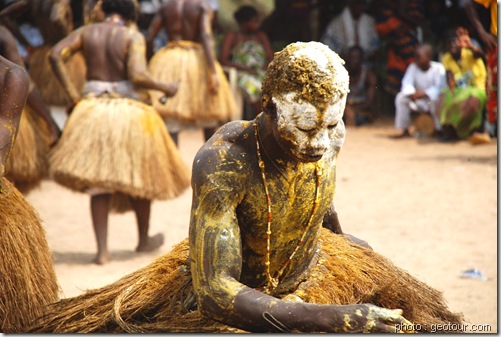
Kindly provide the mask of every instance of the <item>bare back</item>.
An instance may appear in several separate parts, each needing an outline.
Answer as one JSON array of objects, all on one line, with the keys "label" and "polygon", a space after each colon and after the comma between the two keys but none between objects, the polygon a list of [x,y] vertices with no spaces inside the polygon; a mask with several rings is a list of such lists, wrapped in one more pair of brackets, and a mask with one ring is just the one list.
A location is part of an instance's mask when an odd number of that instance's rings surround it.
[{"label": "bare back", "polygon": [[166,0],[160,10],[160,14],[162,19],[163,27],[167,33],[169,40],[187,40],[191,41],[202,42],[202,38],[201,33],[204,16],[211,20],[213,13],[211,8],[206,0]]},{"label": "bare back", "polygon": [[86,26],[82,32],[81,36],[82,42],[82,51],[86,62],[87,70],[87,80],[114,81],[128,80],[128,60],[129,50],[135,39],[140,39],[135,32],[123,26],[107,22],[103,22]]}]

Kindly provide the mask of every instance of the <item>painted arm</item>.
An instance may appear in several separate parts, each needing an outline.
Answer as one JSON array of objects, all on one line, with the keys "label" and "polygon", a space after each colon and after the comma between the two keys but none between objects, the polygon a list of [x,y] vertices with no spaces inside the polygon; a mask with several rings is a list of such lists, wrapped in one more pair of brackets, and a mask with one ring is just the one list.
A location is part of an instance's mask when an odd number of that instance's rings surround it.
[{"label": "painted arm", "polygon": [[23,68],[1,56],[0,57],[0,89],[2,97],[0,101],[0,178],[5,174],[5,166],[15,141],[17,135],[19,123],[22,111],[26,101],[29,89],[29,77],[27,73]]},{"label": "painted arm", "polygon": [[208,66],[209,66],[210,76],[208,77],[209,83],[208,82],[209,89],[212,94],[216,94],[219,86],[219,82],[216,73],[215,61],[216,63],[214,48],[215,50],[212,29],[212,16],[213,12],[209,5],[206,4],[201,7],[201,13],[200,34],[205,55],[206,55]]},{"label": "painted arm", "polygon": [[[241,234],[236,215],[236,210],[245,190],[243,182],[248,180],[237,172],[246,172],[245,168],[233,171],[228,165],[212,166],[221,151],[215,151],[205,155],[197,155],[194,162],[192,182],[193,190],[193,198],[190,227],[190,257],[194,291],[197,295],[199,309],[206,316],[228,325],[252,332],[345,332],[380,331],[395,332],[395,324],[408,323],[401,315],[401,310],[384,309],[368,304],[338,305],[322,305],[284,301],[273,297],[251,288],[239,282],[243,262]],[[237,162],[236,160],[227,160],[226,163]]]},{"label": "painted arm", "polygon": [[486,31],[483,26],[480,20],[476,10],[474,6],[473,0],[469,0],[465,5],[465,10],[469,19],[480,38],[484,43],[488,50],[494,49],[497,45],[497,41],[496,37]]},{"label": "painted arm", "polygon": [[150,58],[153,56],[154,41],[156,37],[162,28],[163,26],[163,21],[161,13],[162,13],[162,9],[156,13],[151,22],[148,28],[147,35],[146,34],[147,53],[147,57]]},{"label": "painted arm", "polygon": [[132,39],[129,49],[127,65],[127,71],[130,81],[134,86],[146,89],[157,90],[162,92],[167,96],[172,97],[177,91],[178,85],[174,83],[166,83],[154,80],[147,71],[146,48],[145,40],[141,33],[135,32]]},{"label": "painted arm", "polygon": [[56,76],[71,99],[74,105],[79,101],[81,96],[76,87],[71,80],[65,65],[65,61],[69,59],[73,55],[82,49],[82,35],[86,27],[84,26],[72,32],[65,38],[56,44],[51,50],[49,57],[49,61]]}]

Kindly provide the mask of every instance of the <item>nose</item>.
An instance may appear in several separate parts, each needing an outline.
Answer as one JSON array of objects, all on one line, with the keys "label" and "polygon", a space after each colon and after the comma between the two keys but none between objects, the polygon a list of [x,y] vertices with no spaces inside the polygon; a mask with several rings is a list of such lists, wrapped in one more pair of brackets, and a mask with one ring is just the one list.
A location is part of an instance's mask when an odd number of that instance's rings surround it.
[{"label": "nose", "polygon": [[327,151],[330,141],[329,143],[329,138],[328,131],[326,130],[322,130],[316,134],[310,139],[309,146],[312,155],[322,155]]}]

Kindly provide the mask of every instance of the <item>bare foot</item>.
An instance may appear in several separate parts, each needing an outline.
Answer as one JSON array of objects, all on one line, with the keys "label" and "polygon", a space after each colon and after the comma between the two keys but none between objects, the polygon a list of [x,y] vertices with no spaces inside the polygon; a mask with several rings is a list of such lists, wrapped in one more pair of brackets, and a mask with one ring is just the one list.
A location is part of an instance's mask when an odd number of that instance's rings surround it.
[{"label": "bare foot", "polygon": [[155,250],[162,246],[164,242],[164,235],[161,233],[160,233],[148,238],[148,241],[144,244],[139,244],[137,248],[136,249],[137,252],[150,252]]},{"label": "bare foot", "polygon": [[110,256],[108,252],[104,253],[98,253],[96,257],[93,261],[93,263],[100,265],[103,265],[107,263],[111,260]]},{"label": "bare foot", "polygon": [[400,139],[407,138],[411,137],[411,136],[408,130],[404,130],[402,133],[394,135],[390,135],[389,138],[394,139]]}]

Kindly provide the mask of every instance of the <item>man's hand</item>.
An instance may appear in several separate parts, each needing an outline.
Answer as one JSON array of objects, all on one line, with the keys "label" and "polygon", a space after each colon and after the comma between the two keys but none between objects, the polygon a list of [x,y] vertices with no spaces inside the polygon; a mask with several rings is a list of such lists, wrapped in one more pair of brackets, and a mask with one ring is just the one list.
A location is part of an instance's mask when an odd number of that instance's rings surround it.
[{"label": "man's hand", "polygon": [[80,99],[74,99],[73,102],[68,105],[66,109],[66,112],[68,116],[70,115],[75,107],[80,101]]},{"label": "man's hand", "polygon": [[167,85],[164,91],[165,95],[165,96],[170,97],[174,96],[177,92],[179,88],[179,87],[178,83],[171,83]]},{"label": "man's hand", "polygon": [[336,332],[373,333],[395,333],[400,332],[409,333],[413,333],[413,323],[409,321],[402,316],[403,312],[401,309],[388,309],[376,306],[372,304],[361,304],[357,305],[348,305],[346,307],[354,311],[343,315],[344,327]]},{"label": "man's hand", "polygon": [[426,93],[422,91],[416,91],[415,93],[411,95],[411,99],[414,100],[416,100],[422,98],[426,96]]},{"label": "man's hand", "polygon": [[216,73],[211,73],[208,79],[208,82],[209,92],[214,95],[217,94],[219,85],[219,82]]}]

